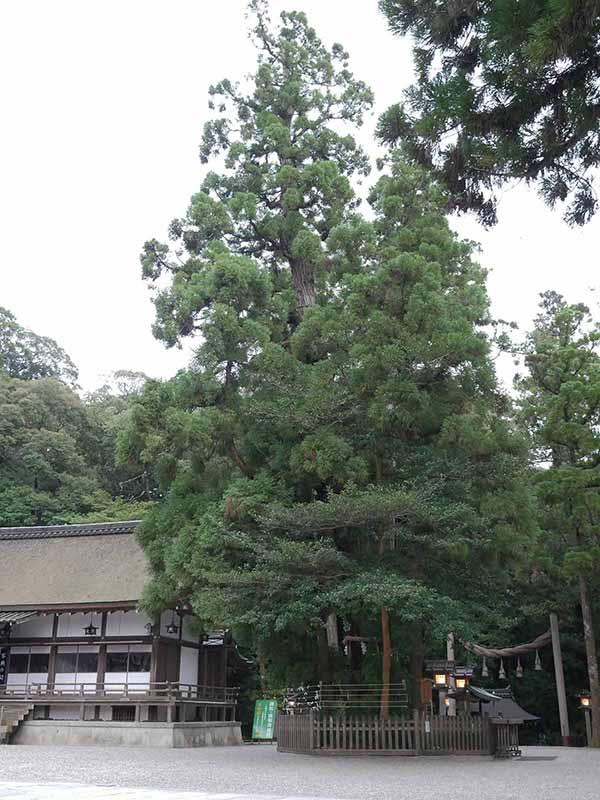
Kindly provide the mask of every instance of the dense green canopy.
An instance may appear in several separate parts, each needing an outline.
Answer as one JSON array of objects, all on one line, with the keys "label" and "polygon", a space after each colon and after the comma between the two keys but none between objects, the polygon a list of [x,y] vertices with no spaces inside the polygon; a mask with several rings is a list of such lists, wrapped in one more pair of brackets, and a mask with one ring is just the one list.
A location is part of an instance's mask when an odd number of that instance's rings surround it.
[{"label": "dense green canopy", "polygon": [[[370,213],[361,216],[350,178],[369,166],[349,132],[339,134],[339,120],[356,126],[372,95],[350,75],[342,47],[326,50],[302,14],[283,14],[279,28],[272,27],[262,4],[254,4],[259,66],[245,92],[224,80],[212,94],[224,94],[233,113],[208,124],[201,153],[206,160],[224,151],[224,167],[208,175],[185,218],[171,224],[172,247],[152,240],[141,255],[145,278],[158,282],[156,334],[170,345],[185,336],[200,335],[193,366],[171,382],[150,382],[133,408],[130,426],[121,443],[124,458],[155,474],[166,497],[142,526],[141,534],[156,576],[146,599],[156,608],[185,595],[207,624],[230,625],[269,664],[271,681],[326,677],[346,668],[330,633],[327,648],[326,623],[377,638],[382,613],[391,616],[395,652],[393,670],[408,661],[407,636],[419,653],[454,626],[469,631],[494,612],[485,607],[490,585],[507,579],[518,543],[525,552],[531,524],[522,439],[506,419],[511,406],[497,387],[490,356],[492,329],[483,270],[471,259],[472,247],[451,233],[444,215],[444,196],[424,173],[396,153],[369,195]],[[377,660],[375,653],[352,656],[356,671],[365,676]]]},{"label": "dense green canopy", "polygon": [[569,304],[553,291],[542,295],[541,309],[525,348],[528,373],[516,382],[521,394],[521,414],[532,435],[532,453],[539,466],[535,482],[541,505],[541,520],[544,531],[543,550],[549,558],[544,564],[547,584],[557,582],[567,604],[578,596],[582,614],[589,684],[592,694],[595,745],[600,747],[600,686],[597,649],[593,620],[593,598],[598,596],[600,566],[600,328],[584,304]]},{"label": "dense green canopy", "polygon": [[496,221],[496,190],[507,181],[517,178],[536,185],[550,206],[561,200],[568,203],[565,217],[570,223],[583,224],[598,210],[592,177],[600,161],[600,96],[598,90],[600,75],[600,3],[596,0],[464,0],[440,3],[429,0],[379,0],[393,32],[413,36],[417,80],[406,94],[405,102],[391,107],[380,121],[379,136],[389,143],[404,142],[418,162],[427,167],[449,191],[450,209],[475,211],[486,225]]},{"label": "dense green canopy", "polygon": [[79,372],[65,351],[51,338],[39,335],[21,326],[9,310],[0,307],[0,375],[28,380],[38,378],[55,378],[71,386],[76,384]]}]

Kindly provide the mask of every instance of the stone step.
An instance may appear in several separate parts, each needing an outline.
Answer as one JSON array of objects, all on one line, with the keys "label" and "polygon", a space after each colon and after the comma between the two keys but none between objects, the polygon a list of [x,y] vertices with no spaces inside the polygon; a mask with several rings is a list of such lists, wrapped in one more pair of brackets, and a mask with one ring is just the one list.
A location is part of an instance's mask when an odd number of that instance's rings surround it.
[{"label": "stone step", "polygon": [[0,706],[0,742],[5,741],[10,741],[11,735],[18,726],[34,708],[33,704],[5,704]]}]

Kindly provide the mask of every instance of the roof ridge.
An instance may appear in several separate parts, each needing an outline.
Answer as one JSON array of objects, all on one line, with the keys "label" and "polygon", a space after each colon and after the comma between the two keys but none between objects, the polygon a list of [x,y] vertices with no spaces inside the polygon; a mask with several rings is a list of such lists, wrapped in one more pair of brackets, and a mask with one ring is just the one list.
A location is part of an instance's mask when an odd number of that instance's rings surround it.
[{"label": "roof ridge", "polygon": [[114,522],[88,523],[74,523],[40,526],[0,527],[0,540],[60,538],[82,536],[107,535],[130,533],[140,524],[140,520],[126,520]]}]

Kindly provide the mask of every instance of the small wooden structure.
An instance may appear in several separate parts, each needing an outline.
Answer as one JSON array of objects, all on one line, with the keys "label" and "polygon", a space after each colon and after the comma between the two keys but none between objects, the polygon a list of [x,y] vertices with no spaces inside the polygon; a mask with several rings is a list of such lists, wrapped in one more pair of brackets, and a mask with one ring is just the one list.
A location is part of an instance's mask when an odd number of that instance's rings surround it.
[{"label": "small wooden structure", "polygon": [[277,748],[281,752],[321,755],[387,755],[406,756],[429,755],[507,755],[514,746],[518,747],[518,723],[485,717],[462,716],[452,717],[429,716],[415,712],[412,718],[395,716],[384,719],[376,714],[328,714],[312,710],[305,714],[279,715],[277,723]]}]

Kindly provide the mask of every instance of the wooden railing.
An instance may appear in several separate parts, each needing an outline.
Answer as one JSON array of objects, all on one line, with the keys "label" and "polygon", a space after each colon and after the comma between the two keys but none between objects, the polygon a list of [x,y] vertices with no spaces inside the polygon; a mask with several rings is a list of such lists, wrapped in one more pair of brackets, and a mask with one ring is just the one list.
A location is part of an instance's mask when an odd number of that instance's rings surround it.
[{"label": "wooden railing", "polygon": [[208,705],[224,705],[231,706],[236,704],[239,692],[238,688],[205,686],[174,682],[149,683],[145,682],[106,682],[100,683],[96,682],[52,683],[32,683],[0,685],[0,702],[28,700],[34,702],[75,702],[98,703],[116,700],[147,704],[178,703],[188,703]]},{"label": "wooden railing", "polygon": [[384,720],[377,714],[329,715],[311,711],[300,715],[279,715],[277,722],[277,748],[283,752],[326,754],[338,754],[349,753],[359,754],[434,755],[454,754],[469,755],[510,754],[518,744],[518,726],[486,717],[435,717],[416,714],[411,718],[394,716]]}]

